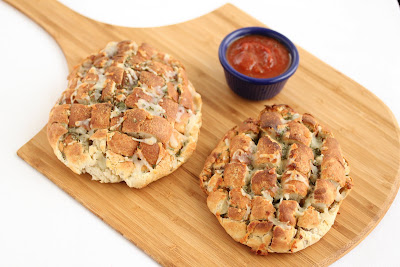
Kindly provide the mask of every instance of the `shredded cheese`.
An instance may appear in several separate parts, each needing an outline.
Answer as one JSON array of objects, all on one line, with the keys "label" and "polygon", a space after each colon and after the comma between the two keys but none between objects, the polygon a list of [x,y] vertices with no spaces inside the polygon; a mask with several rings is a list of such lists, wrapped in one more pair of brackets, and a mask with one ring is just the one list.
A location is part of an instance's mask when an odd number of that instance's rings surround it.
[{"label": "shredded cheese", "polygon": [[106,47],[103,50],[109,58],[113,57],[117,52],[117,42],[112,42],[108,43]]},{"label": "shredded cheese", "polygon": [[276,226],[278,226],[284,229],[285,230],[287,230],[291,228],[291,226],[286,222],[287,223],[279,221],[277,218],[273,217],[269,218],[269,220]]},{"label": "shredded cheese", "polygon": [[137,105],[139,106],[137,107],[147,111],[149,113],[154,116],[158,116],[162,117],[163,114],[164,116],[166,112],[160,105],[156,104],[150,103],[143,99],[139,99]]},{"label": "shredded cheese", "polygon": [[142,139],[140,139],[132,137],[131,138],[136,141],[148,144],[148,145],[152,145],[156,143],[157,143],[157,139],[153,136],[148,138]]}]

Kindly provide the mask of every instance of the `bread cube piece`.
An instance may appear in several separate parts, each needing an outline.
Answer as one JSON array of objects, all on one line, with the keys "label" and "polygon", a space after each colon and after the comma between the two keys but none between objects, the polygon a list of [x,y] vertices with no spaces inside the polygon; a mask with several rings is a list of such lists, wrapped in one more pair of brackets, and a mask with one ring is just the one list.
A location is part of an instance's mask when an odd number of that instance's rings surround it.
[{"label": "bread cube piece", "polygon": [[259,139],[257,146],[257,150],[254,157],[254,165],[257,167],[268,167],[270,168],[279,166],[281,161],[282,150],[280,145],[270,137],[268,136],[264,136]]}]

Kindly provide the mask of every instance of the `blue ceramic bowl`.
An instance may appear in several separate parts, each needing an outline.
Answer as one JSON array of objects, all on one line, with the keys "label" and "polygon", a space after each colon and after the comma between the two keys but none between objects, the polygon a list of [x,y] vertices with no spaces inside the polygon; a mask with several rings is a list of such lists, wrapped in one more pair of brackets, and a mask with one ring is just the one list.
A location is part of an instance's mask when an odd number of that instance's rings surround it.
[{"label": "blue ceramic bowl", "polygon": [[[233,31],[224,38],[219,47],[219,59],[224,69],[226,79],[229,86],[235,93],[245,98],[252,100],[263,100],[272,98],[280,92],[290,77],[294,74],[298,67],[299,61],[299,55],[296,47],[287,37],[275,31],[261,27],[246,27]],[[287,48],[291,57],[291,65],[284,73],[276,77],[263,79],[250,77],[240,73],[233,68],[227,61],[226,54],[227,49],[231,43],[237,39],[247,35],[261,35],[273,38],[277,40]]]}]

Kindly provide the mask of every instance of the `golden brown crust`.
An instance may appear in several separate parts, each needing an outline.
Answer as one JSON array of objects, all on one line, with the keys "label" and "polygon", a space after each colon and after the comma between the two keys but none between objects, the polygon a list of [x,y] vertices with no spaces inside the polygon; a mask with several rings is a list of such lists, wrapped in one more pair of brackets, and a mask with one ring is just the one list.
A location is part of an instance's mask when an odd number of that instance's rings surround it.
[{"label": "golden brown crust", "polygon": [[247,168],[246,164],[240,163],[228,163],[225,168],[224,173],[224,185],[227,187],[236,188],[240,188],[245,185],[245,180],[247,173]]},{"label": "golden brown crust", "polygon": [[129,133],[131,133],[140,132],[141,128],[141,127],[146,119],[146,118],[151,115],[147,112],[141,109],[131,109],[126,111],[124,117],[124,121],[122,125],[122,132]]},{"label": "golden brown crust", "polygon": [[[65,90],[62,94],[61,100],[62,99],[64,99],[64,102],[67,104],[71,104],[72,101],[71,100],[72,97],[75,92],[75,90],[73,89],[69,89]],[[75,85],[76,87],[76,84]]]},{"label": "golden brown crust", "polygon": [[332,158],[323,158],[321,166],[321,179],[332,180],[338,183],[343,187],[346,183],[345,170],[342,164],[334,158],[330,157]]},{"label": "golden brown crust", "polygon": [[306,113],[302,115],[302,122],[311,132],[315,132],[318,128],[319,125],[315,118],[310,114]]},{"label": "golden brown crust", "polygon": [[107,78],[112,81],[113,81],[117,84],[121,84],[123,79],[124,69],[119,67],[111,66],[107,68],[105,73],[106,77]]},{"label": "golden brown crust", "polygon": [[314,193],[314,197],[315,203],[321,203],[326,205],[327,207],[331,205],[335,199],[336,195],[336,187],[328,180],[318,179],[316,182]]},{"label": "golden brown crust", "polygon": [[276,130],[278,126],[283,124],[282,121],[283,118],[282,118],[281,114],[278,113],[266,108],[261,112],[259,117],[260,125],[261,129],[269,129],[271,128]]},{"label": "golden brown crust", "polygon": [[56,106],[51,110],[49,118],[49,122],[48,122],[50,125],[56,122],[59,123],[64,124],[68,124],[68,119],[69,115],[70,105],[67,104]]},{"label": "golden brown crust", "polygon": [[243,123],[239,125],[238,130],[239,133],[249,133],[258,134],[260,130],[259,129],[258,124],[259,126],[259,122],[251,118],[247,118]]},{"label": "golden brown crust", "polygon": [[163,143],[167,143],[169,140],[171,136],[172,132],[172,127],[166,119],[159,117],[154,117],[151,119],[146,119],[141,126],[139,132],[141,132],[155,136],[159,141]]},{"label": "golden brown crust", "polygon": [[268,221],[252,221],[248,224],[247,229],[247,235],[246,245],[250,246],[255,253],[259,255],[267,255],[268,253],[268,245],[265,244],[271,244],[273,223]]},{"label": "golden brown crust", "polygon": [[251,201],[251,208],[250,221],[257,220],[266,220],[270,219],[274,217],[275,209],[271,202],[271,201],[268,200],[260,196],[255,196]]},{"label": "golden brown crust", "polygon": [[228,205],[227,201],[228,197],[228,193],[225,191],[221,189],[212,192],[208,195],[207,202],[208,207],[212,213],[217,214],[226,214]]},{"label": "golden brown crust", "polygon": [[245,153],[249,153],[250,152],[250,148],[252,141],[252,140],[250,137],[243,134],[241,134],[236,136],[231,140],[229,149],[230,151],[230,157],[233,158],[234,154],[239,151],[241,151]]},{"label": "golden brown crust", "polygon": [[[68,127],[79,127],[81,126],[81,122],[83,122],[91,118],[91,107],[86,105],[78,104],[72,104],[71,106],[69,120]],[[89,130],[89,124],[87,123],[82,125],[87,129],[85,130]]]},{"label": "golden brown crust", "polygon": [[289,130],[284,134],[283,138],[289,142],[297,142],[302,143],[307,146],[310,146],[311,140],[312,139],[311,134],[307,127],[302,124],[296,121],[292,121],[288,123]]},{"label": "golden brown crust", "polygon": [[275,172],[275,169],[266,169],[264,170],[259,170],[255,172],[254,173],[251,179],[251,188],[254,194],[257,195],[261,195],[263,191],[267,191],[271,196],[272,197],[274,197],[278,189],[277,180],[277,176]]},{"label": "golden brown crust", "polygon": [[147,143],[142,143],[140,146],[141,151],[144,156],[148,162],[152,165],[156,165],[157,161],[159,157],[160,151],[162,146],[160,143],[156,143],[152,145],[146,144]]},{"label": "golden brown crust", "polygon": [[[99,53],[90,55],[74,68],[68,77],[68,86],[50,113],[47,130],[49,141],[57,157],[76,173],[89,172],[93,179],[103,182],[126,182],[128,186],[140,188],[172,172],[187,160],[195,149],[201,124],[201,98],[188,79],[181,63],[165,53],[161,53],[147,44],[137,46],[134,42],[127,40],[119,42],[111,42]],[[215,181],[217,188],[221,182],[222,178]]]},{"label": "golden brown crust", "polygon": [[127,60],[127,63],[133,66],[136,66],[140,64],[145,62],[146,60],[147,59],[143,57],[143,56],[138,53],[139,54],[133,55]]},{"label": "golden brown crust", "polygon": [[165,82],[163,78],[153,73],[146,71],[144,71],[140,73],[140,77],[139,79],[142,84],[146,84],[151,87],[159,87],[163,86]]},{"label": "golden brown crust", "polygon": [[109,127],[110,119],[111,108],[111,104],[107,103],[99,103],[101,104],[96,104],[92,106],[91,118],[90,125],[91,129],[104,129]]},{"label": "golden brown crust", "polygon": [[192,96],[187,86],[185,87],[180,88],[181,92],[179,100],[179,103],[184,106],[184,107],[193,111],[194,109],[193,103]]},{"label": "golden brown crust", "polygon": [[171,66],[160,62],[155,61],[150,63],[150,68],[154,71],[159,75],[164,75],[170,72],[173,72],[173,68]]},{"label": "golden brown crust", "polygon": [[179,96],[177,90],[172,83],[168,82],[170,83],[167,83],[167,92],[169,97],[176,102],[178,102],[178,98]]},{"label": "golden brown crust", "polygon": [[132,139],[132,138],[125,134],[119,132],[115,132],[107,143],[108,148],[113,152],[121,155],[130,157],[134,154],[138,145],[138,142]]},{"label": "golden brown crust", "polygon": [[241,189],[237,188],[233,189],[229,192],[230,201],[230,205],[234,207],[237,207],[242,209],[246,209],[250,204],[250,199],[242,194],[242,193]]},{"label": "golden brown crust", "polygon": [[190,115],[188,112],[184,111],[184,112],[179,119],[180,120],[176,122],[174,128],[180,132],[180,133],[184,134],[185,132],[185,127],[189,121]]},{"label": "golden brown crust", "polygon": [[223,181],[221,174],[215,173],[210,179],[207,186],[207,190],[208,192],[215,191],[219,188],[218,187],[222,185]]},{"label": "golden brown crust", "polygon": [[90,68],[88,72],[86,74],[81,81],[84,83],[86,82],[89,83],[96,83],[98,81],[99,77],[96,72],[96,68],[92,67],[93,68]]},{"label": "golden brown crust", "polygon": [[95,56],[95,58],[93,60],[93,65],[97,68],[103,68],[106,64],[108,60],[108,59],[106,55],[106,53],[102,52]]},{"label": "golden brown crust", "polygon": [[298,205],[297,201],[291,200],[284,200],[280,203],[279,208],[279,214],[278,219],[282,222],[286,222],[290,225],[295,226],[296,224],[296,219],[295,212],[297,211]]},{"label": "golden brown crust", "polygon": [[318,226],[320,222],[318,216],[318,212],[311,206],[309,206],[304,213],[304,214],[299,217],[297,225],[304,228],[310,229],[314,228]]},{"label": "golden brown crust", "polygon": [[203,170],[200,175],[201,186],[205,191],[208,184],[203,184],[203,182],[211,178],[211,173],[216,170],[220,170],[224,169],[226,164],[230,161],[229,152],[229,146],[227,143],[236,133],[235,128],[227,132],[225,135],[217,145],[217,146],[206,159]]},{"label": "golden brown crust", "polygon": [[72,171],[79,174],[81,173],[79,166],[80,166],[85,163],[88,159],[88,157],[87,153],[85,153],[83,148],[81,144],[77,142],[75,142],[68,144],[63,150],[63,152],[67,161],[68,165],[67,166],[71,168]]},{"label": "golden brown crust", "polygon": [[106,139],[108,131],[105,129],[99,129],[101,130],[97,130],[90,138],[90,140],[97,140]]},{"label": "golden brown crust", "polygon": [[139,99],[143,99],[147,101],[148,102],[152,101],[152,97],[144,92],[141,88],[137,87],[135,88],[134,88],[131,94],[126,98],[125,103],[128,108],[134,108],[139,100]]},{"label": "golden brown crust", "polygon": [[325,235],[332,225],[341,203],[352,187],[348,164],[343,157],[338,143],[331,131],[323,127],[309,114],[301,115],[286,105],[271,105],[261,111],[257,119],[247,119],[241,124],[228,131],[208,157],[200,176],[201,187],[208,195],[207,204],[225,230],[235,240],[248,246],[259,255],[265,255],[271,252],[284,253],[293,253],[313,244]]},{"label": "golden brown crust", "polygon": [[62,136],[68,132],[67,128],[60,123],[54,123],[50,124],[50,122],[47,127],[47,134],[49,142],[52,148],[55,149],[57,145],[58,142]]},{"label": "golden brown crust", "polygon": [[175,122],[178,111],[179,106],[178,103],[177,103],[172,100],[168,98],[164,98],[160,104],[160,105],[165,111],[165,118],[171,123]]},{"label": "golden brown crust", "polygon": [[147,43],[142,43],[139,47],[138,53],[145,58],[148,59],[150,58],[158,52],[149,44]]},{"label": "golden brown crust", "polygon": [[296,170],[305,175],[309,175],[307,174],[311,171],[312,161],[314,160],[314,156],[313,152],[311,148],[301,143],[296,144],[296,143],[291,145],[288,153],[289,153],[287,165],[287,169],[292,170]]},{"label": "golden brown crust", "polygon": [[231,207],[229,207],[228,210],[228,218],[234,220],[238,221],[245,220],[246,220],[248,216],[247,211],[246,209]]},{"label": "golden brown crust", "polygon": [[306,196],[308,192],[309,184],[309,182],[308,177],[299,172],[295,170],[287,170],[283,175],[281,179],[281,183],[284,195],[287,194],[294,194],[298,195],[302,198]]},{"label": "golden brown crust", "polygon": [[244,238],[245,238],[247,231],[247,226],[245,222],[241,221],[237,221],[226,218],[217,217],[221,224],[225,229],[228,234],[236,241],[239,242]]},{"label": "golden brown crust", "polygon": [[254,235],[264,235],[269,232],[272,228],[273,227],[273,223],[268,221],[253,221],[249,223],[248,228],[248,232]]},{"label": "golden brown crust", "polygon": [[[75,102],[76,101],[82,104],[89,104],[90,100],[90,96],[92,93],[94,84],[85,83],[81,83],[76,90]],[[72,101],[71,103],[73,103]]]},{"label": "golden brown crust", "polygon": [[279,226],[275,226],[273,230],[273,236],[272,241],[270,246],[273,251],[283,253],[281,252],[286,252],[290,251],[291,247],[291,243],[293,242],[293,237],[295,233],[295,229],[293,228],[285,229]]},{"label": "golden brown crust", "polygon": [[102,91],[101,100],[104,101],[110,101],[115,92],[116,88],[116,83],[113,81],[109,79],[107,80],[106,81],[106,85]]},{"label": "golden brown crust", "polygon": [[257,151],[255,154],[255,165],[258,166],[267,166],[272,167],[277,166],[281,163],[281,159],[282,151],[280,145],[269,136],[268,135],[260,138],[257,145]]},{"label": "golden brown crust", "polygon": [[323,156],[324,154],[324,159],[335,158],[339,163],[343,164],[343,158],[341,150],[338,142],[335,138],[328,136],[328,137],[324,139],[323,145],[321,149],[321,152]]}]

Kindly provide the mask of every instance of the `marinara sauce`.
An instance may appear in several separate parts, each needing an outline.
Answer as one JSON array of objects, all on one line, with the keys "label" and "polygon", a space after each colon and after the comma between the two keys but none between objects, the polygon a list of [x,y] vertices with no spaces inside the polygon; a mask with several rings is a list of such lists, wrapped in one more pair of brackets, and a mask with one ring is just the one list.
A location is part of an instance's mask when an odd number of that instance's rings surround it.
[{"label": "marinara sauce", "polygon": [[234,69],[243,74],[255,78],[270,78],[278,76],[286,71],[290,67],[291,59],[288,49],[278,41],[269,37],[258,35],[247,35],[236,40],[228,47],[226,56],[229,63]]}]

